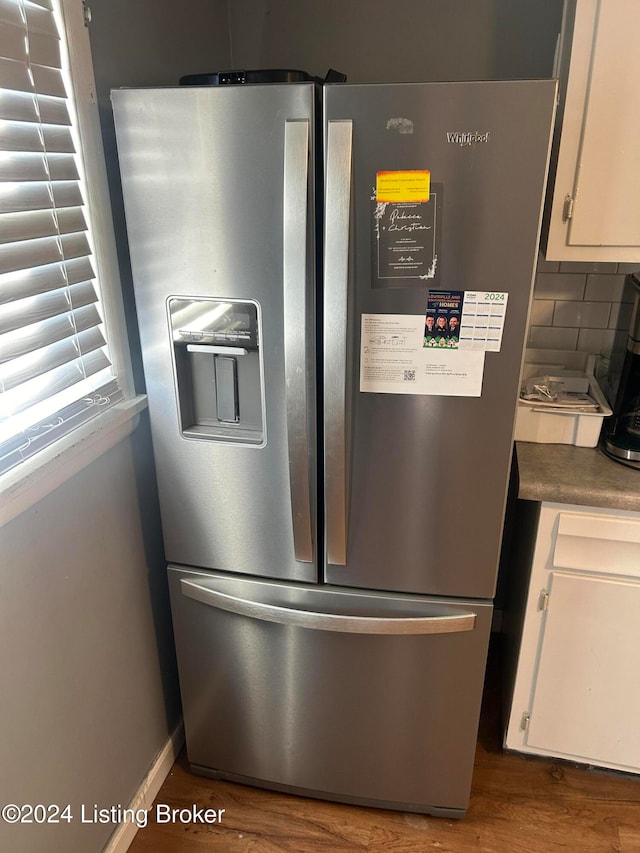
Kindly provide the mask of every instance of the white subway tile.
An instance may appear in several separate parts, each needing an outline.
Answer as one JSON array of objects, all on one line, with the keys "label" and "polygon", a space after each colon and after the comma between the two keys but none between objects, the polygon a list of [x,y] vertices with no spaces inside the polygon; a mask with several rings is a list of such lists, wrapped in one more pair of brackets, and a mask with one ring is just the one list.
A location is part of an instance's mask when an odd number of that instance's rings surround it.
[{"label": "white subway tile", "polygon": [[553,323],[553,315],[555,303],[553,300],[544,300],[534,299],[530,317],[530,325],[543,326],[551,326]]},{"label": "white subway tile", "polygon": [[560,262],[560,273],[566,273],[616,273],[618,264],[615,262]]},{"label": "white subway tile", "polygon": [[633,308],[633,303],[612,303],[608,327],[610,329],[629,329],[630,327]]},{"label": "white subway tile", "polygon": [[539,299],[579,300],[583,299],[586,282],[586,274],[582,275],[555,273],[539,273],[535,278],[534,298]]},{"label": "white subway tile", "polygon": [[553,319],[553,326],[595,329],[602,329],[607,327],[609,321],[610,307],[610,302],[576,302],[556,301]]},{"label": "white subway tile", "polygon": [[584,300],[599,301],[618,302],[622,301],[625,277],[621,275],[589,274],[587,278]]},{"label": "white subway tile", "polygon": [[577,347],[578,335],[578,329],[554,327],[544,327],[530,326],[528,346],[544,349],[565,350],[575,350]]},{"label": "white subway tile", "polygon": [[584,370],[586,365],[587,354],[573,350],[569,351],[565,350],[558,350],[535,348],[527,348],[525,354],[525,362],[528,364],[541,364],[578,370]]},{"label": "white subway tile", "polygon": [[579,334],[577,348],[582,351],[593,353],[597,353],[610,354],[612,349],[615,335],[615,331],[609,330],[582,329]]}]

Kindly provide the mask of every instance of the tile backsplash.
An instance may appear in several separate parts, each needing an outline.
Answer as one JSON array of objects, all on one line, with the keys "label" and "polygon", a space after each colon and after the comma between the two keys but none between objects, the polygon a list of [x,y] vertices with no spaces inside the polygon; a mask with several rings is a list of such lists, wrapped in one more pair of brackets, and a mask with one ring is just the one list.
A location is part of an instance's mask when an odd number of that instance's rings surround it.
[{"label": "tile backsplash", "polygon": [[540,254],[537,268],[527,347],[538,350],[571,351],[596,354],[606,358],[611,354],[616,329],[628,322],[632,304],[624,300],[623,292],[625,275],[638,270],[639,264],[548,262]]}]

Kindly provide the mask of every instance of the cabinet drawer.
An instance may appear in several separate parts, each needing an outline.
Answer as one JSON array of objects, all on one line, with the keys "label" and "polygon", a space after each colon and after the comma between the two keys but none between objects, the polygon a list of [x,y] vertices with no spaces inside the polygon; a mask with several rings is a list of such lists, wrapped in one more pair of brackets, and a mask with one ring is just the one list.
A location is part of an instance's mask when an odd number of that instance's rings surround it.
[{"label": "cabinet drawer", "polygon": [[560,512],[558,518],[558,527],[552,554],[552,565],[556,568],[574,569],[609,574],[625,575],[640,577],[640,520],[620,517],[580,513],[568,513]]}]

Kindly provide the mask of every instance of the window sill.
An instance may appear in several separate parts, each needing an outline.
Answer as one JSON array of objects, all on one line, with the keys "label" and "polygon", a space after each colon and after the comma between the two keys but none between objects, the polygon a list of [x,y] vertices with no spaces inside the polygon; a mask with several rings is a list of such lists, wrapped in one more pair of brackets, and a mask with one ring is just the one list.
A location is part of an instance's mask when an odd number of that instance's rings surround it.
[{"label": "window sill", "polygon": [[146,395],[139,395],[112,407],[102,415],[83,425],[53,445],[0,476],[0,527],[28,509],[105,453],[132,433],[138,425],[139,413],[147,407]]}]

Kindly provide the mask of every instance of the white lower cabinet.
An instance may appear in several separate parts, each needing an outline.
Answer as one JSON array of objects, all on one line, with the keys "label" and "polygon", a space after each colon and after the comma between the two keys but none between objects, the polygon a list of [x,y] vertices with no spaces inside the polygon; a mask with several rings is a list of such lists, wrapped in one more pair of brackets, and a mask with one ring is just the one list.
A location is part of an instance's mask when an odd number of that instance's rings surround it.
[{"label": "white lower cabinet", "polygon": [[640,513],[542,503],[524,611],[515,678],[504,744],[509,749],[640,773]]}]

